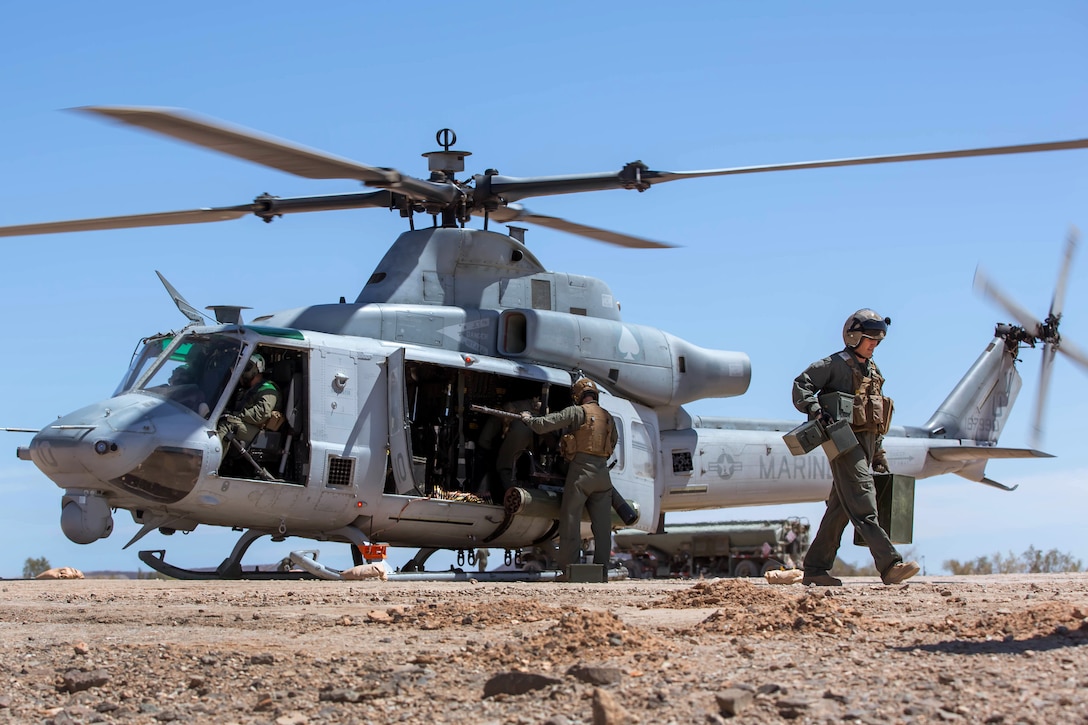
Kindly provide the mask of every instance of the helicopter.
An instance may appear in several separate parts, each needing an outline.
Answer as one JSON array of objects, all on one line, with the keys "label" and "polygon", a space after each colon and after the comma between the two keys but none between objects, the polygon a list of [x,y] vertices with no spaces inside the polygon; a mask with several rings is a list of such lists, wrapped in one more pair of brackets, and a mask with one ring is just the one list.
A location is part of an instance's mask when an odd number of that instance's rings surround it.
[{"label": "helicopter", "polygon": [[[657,171],[636,160],[613,172],[534,177],[504,176],[493,169],[461,179],[466,157],[449,128],[438,132],[427,179],[357,162],[175,108],[95,106],[77,110],[309,179],[355,180],[374,191],[280,198],[266,193],[239,205],[0,227],[1,237],[227,221],[253,215],[268,223],[286,214],[373,207],[397,212],[408,226],[385,253],[353,302],[316,304],[245,318],[241,305],[212,305],[213,323],[160,274],[165,289],[188,322],[183,328],[143,339],[113,395],[51,422],[16,452],[62,488],[60,528],[73,543],[90,544],[111,536],[114,512],[126,511],[140,528],[125,549],[153,531],[169,534],[215,525],[241,531],[233,550],[215,570],[189,570],[168,564],[163,550],[140,551],[141,561],[176,578],[291,578],[298,573],[246,568],[241,560],[255,540],[295,538],[350,544],[355,563],[380,559],[386,546],[419,549],[404,571],[422,571],[435,551],[500,547],[515,564],[523,549],[550,544],[557,534],[565,464],[555,436],[536,436],[517,458],[516,485],[497,497],[485,494],[481,432],[489,415],[512,401],[534,399],[543,413],[568,406],[573,382],[587,376],[601,388],[600,402],[616,419],[619,439],[611,469],[617,509],[613,525],[656,532],[667,512],[825,500],[831,481],[830,467],[820,452],[793,457],[782,438],[798,422],[693,416],[683,406],[697,400],[744,395],[751,380],[751,361],[745,352],[703,348],[654,327],[624,321],[608,284],[591,276],[550,271],[524,243],[524,222],[627,248],[666,248],[670,244],[531,212],[519,203],[527,198],[617,189],[644,191],[659,183],[717,176],[1088,148],[1088,139],[1020,145],[678,172]],[[996,445],[1022,384],[1016,366],[1020,349],[1043,341],[1045,356],[1061,352],[1088,368],[1085,356],[1057,334],[1062,299],[1058,292],[1045,324],[1016,307],[1017,324],[999,324],[981,355],[924,425],[893,426],[883,442],[892,472],[922,478],[951,473],[1004,490],[1014,490],[984,475],[989,459],[1046,457],[1041,450]],[[282,391],[278,425],[242,447],[220,437],[215,429],[254,354],[264,361],[266,377]],[[1058,283],[1063,291],[1072,245]],[[491,222],[508,225],[508,234],[490,229]],[[1007,299],[990,284],[989,296]],[[416,215],[431,222],[416,229]]]}]

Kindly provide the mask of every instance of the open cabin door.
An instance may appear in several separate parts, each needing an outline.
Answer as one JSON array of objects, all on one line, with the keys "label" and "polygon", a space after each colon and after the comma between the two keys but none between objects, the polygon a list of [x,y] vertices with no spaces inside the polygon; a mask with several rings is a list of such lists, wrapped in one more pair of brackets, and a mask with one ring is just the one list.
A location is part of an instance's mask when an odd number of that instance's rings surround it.
[{"label": "open cabin door", "polygon": [[610,474],[614,487],[625,500],[637,502],[640,512],[640,519],[631,527],[651,532],[656,529],[659,510],[660,492],[658,478],[658,422],[656,414],[650,409],[621,398],[607,398],[606,403],[615,420],[621,436],[615,452],[615,463]]},{"label": "open cabin door", "polygon": [[410,431],[411,422],[408,409],[407,387],[405,383],[405,350],[401,348],[390,354],[386,359],[388,394],[388,409],[389,453],[396,494],[409,494],[418,489],[414,476],[413,459]]}]

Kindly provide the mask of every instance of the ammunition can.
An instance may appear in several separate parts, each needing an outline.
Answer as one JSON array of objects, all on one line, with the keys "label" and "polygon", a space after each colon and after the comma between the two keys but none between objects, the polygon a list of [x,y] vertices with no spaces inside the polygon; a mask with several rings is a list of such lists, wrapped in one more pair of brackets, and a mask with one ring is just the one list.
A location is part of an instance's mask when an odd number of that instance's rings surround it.
[{"label": "ammunition can", "polygon": [[853,410],[854,396],[850,394],[834,392],[819,396],[818,401],[821,408],[830,415],[836,421],[841,421],[852,422]]},{"label": "ammunition can", "polygon": [[597,564],[573,564],[568,566],[566,574],[569,583],[606,583],[608,579],[606,566]]},{"label": "ammunition can", "polygon": [[[911,544],[913,539],[913,528],[915,477],[898,474],[874,474],[874,484],[877,503],[878,522],[893,544]],[[853,543],[858,546],[865,546],[865,543],[855,529]]]},{"label": "ammunition can", "polygon": [[848,420],[839,420],[826,428],[827,440],[821,445],[830,462],[839,456],[857,447],[859,443],[852,429]]},{"label": "ammunition can", "polygon": [[815,420],[811,420],[801,424],[784,435],[783,439],[792,455],[796,456],[806,454],[828,439],[822,425]]}]

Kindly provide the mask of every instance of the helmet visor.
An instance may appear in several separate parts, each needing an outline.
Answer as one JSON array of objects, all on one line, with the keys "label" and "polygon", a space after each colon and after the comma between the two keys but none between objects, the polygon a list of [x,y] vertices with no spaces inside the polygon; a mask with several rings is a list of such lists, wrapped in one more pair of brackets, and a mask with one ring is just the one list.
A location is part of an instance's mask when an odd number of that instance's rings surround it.
[{"label": "helmet visor", "polygon": [[886,334],[888,325],[886,319],[871,319],[859,320],[855,319],[854,323],[851,326],[851,331],[861,332],[862,336],[880,340],[884,338]]}]

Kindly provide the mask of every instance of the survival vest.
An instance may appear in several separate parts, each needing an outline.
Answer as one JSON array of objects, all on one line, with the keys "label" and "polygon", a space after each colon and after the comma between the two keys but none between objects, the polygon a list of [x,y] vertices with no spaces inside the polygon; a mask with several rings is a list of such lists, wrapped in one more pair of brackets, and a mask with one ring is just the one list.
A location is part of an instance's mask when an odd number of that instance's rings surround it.
[{"label": "survival vest", "polygon": [[887,434],[894,409],[894,400],[883,395],[882,390],[884,380],[875,363],[870,361],[868,375],[864,372],[853,354],[843,351],[838,354],[850,367],[853,375],[854,397],[851,427],[855,432],[869,431],[881,435]]}]

